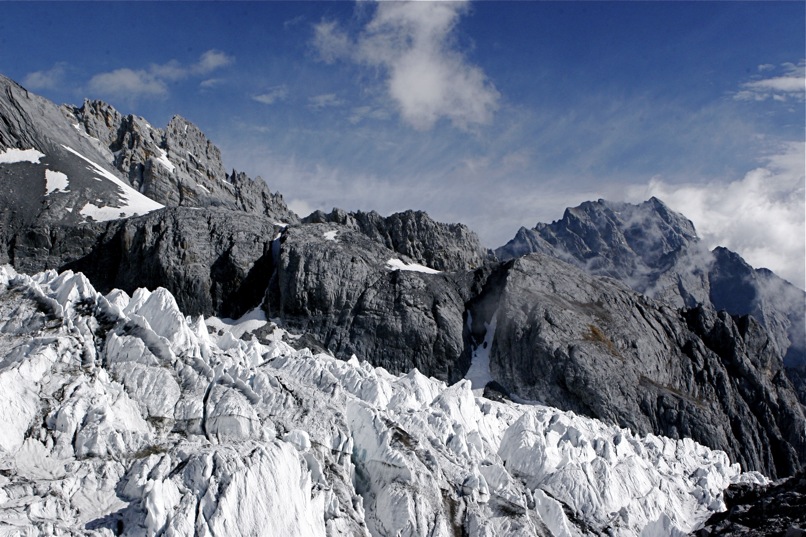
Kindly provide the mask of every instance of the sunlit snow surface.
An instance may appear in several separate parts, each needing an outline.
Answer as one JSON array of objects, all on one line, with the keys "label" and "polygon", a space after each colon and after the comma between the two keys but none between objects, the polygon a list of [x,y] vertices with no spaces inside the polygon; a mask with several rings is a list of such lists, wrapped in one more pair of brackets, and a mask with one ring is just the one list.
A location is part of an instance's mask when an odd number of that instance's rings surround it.
[{"label": "sunlit snow surface", "polygon": [[97,176],[112,182],[118,189],[121,200],[119,206],[98,206],[92,203],[86,203],[79,212],[84,216],[89,217],[96,221],[104,221],[144,214],[163,208],[163,206],[140,193],[124,182],[113,174],[75,150],[63,144],[64,149],[77,156],[89,164],[88,170]]},{"label": "sunlit snow surface", "polygon": [[252,332],[267,324],[266,315],[258,306],[248,312],[238,319],[211,317],[205,319],[205,324],[215,331],[228,332],[236,339],[240,338],[243,334]]},{"label": "sunlit snow surface", "polygon": [[432,274],[437,274],[442,272],[420,264],[412,263],[408,264],[397,258],[392,258],[387,261],[387,268],[394,270],[411,271]]},{"label": "sunlit snow surface", "polygon": [[46,272],[30,278],[0,266],[0,469],[0,533],[128,535],[454,535],[461,527],[471,535],[582,535],[567,513],[596,533],[623,535],[669,535],[693,529],[722,505],[721,492],[733,480],[762,480],[758,474],[742,474],[725,456],[688,440],[678,441],[652,436],[637,438],[627,431],[552,408],[493,402],[473,395],[468,380],[449,387],[416,371],[398,377],[353,358],[348,362],[293,349],[279,340],[267,345],[235,338],[232,332],[210,335],[203,319],[185,317],[165,289],[98,295],[82,274]]},{"label": "sunlit snow surface", "polygon": [[63,173],[51,170],[45,170],[46,188],[46,195],[56,192],[64,192],[68,190],[69,182],[68,177]]},{"label": "sunlit snow surface", "polygon": [[34,163],[38,163],[40,159],[44,157],[44,154],[34,149],[24,149],[8,148],[0,151],[0,164],[9,164],[25,162]]},{"label": "sunlit snow surface", "polygon": [[159,152],[159,156],[155,160],[159,163],[169,171],[169,173],[173,173],[175,170],[175,165],[169,160],[167,153],[163,149],[157,148]]}]

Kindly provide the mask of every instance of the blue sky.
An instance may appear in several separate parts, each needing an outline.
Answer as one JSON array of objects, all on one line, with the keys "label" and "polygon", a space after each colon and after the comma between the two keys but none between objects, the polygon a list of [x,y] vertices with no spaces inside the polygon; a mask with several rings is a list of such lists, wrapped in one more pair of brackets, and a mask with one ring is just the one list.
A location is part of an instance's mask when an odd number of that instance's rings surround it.
[{"label": "blue sky", "polygon": [[54,101],[80,104],[85,96],[106,100],[123,112],[138,114],[160,127],[177,113],[198,124],[222,150],[225,166],[263,177],[301,215],[318,208],[374,209],[383,214],[410,208],[425,209],[437,220],[468,223],[489,247],[501,246],[519,227],[560,218],[564,207],[597,198],[637,201],[656,195],[691,218],[709,245],[721,244],[738,251],[755,266],[768,266],[804,287],[804,77],[806,49],[804,2],[484,2],[416,3],[334,2],[0,3],[0,72]]}]

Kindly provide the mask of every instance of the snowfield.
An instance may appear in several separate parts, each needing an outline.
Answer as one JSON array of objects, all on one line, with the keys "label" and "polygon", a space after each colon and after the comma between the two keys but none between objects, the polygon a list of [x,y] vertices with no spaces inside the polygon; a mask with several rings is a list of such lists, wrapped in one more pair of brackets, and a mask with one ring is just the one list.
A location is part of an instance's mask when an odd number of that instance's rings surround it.
[{"label": "snowfield", "polygon": [[265,321],[255,313],[239,322],[213,321],[217,335],[210,335],[204,319],[184,317],[166,289],[99,295],[82,274],[46,272],[31,277],[0,266],[0,505],[0,534],[91,535],[351,535],[487,535],[682,535],[697,527],[713,512],[724,508],[720,494],[733,481],[766,481],[757,473],[744,473],[724,455],[687,440],[635,436],[628,431],[549,407],[497,402],[475,396],[467,379],[450,386],[414,371],[399,377],[354,358],[346,362],[306,350],[296,351],[278,339],[264,346],[247,333],[239,340],[226,327],[244,328],[245,321]]},{"label": "snowfield", "polygon": [[38,163],[41,158],[45,157],[45,155],[36,149],[27,149],[7,148],[0,152],[0,164],[9,164],[25,162],[32,163]]},{"label": "snowfield", "polygon": [[67,192],[69,185],[69,179],[65,174],[57,171],[50,170],[45,170],[46,188],[46,196],[55,192]]}]

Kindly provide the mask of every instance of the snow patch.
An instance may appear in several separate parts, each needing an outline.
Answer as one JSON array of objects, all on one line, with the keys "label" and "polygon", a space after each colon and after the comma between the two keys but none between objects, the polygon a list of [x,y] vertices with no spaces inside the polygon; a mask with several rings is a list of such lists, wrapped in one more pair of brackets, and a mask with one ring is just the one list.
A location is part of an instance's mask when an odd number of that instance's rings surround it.
[{"label": "snow patch", "polygon": [[166,152],[162,148],[157,148],[159,155],[155,160],[164,167],[171,173],[175,173],[175,165],[170,161]]},{"label": "snow patch", "polygon": [[336,242],[336,237],[339,231],[335,230],[331,230],[324,233],[323,236],[325,240],[332,241]]},{"label": "snow patch", "polygon": [[397,258],[390,258],[387,262],[387,267],[391,270],[396,270],[417,272],[429,274],[438,274],[442,272],[423,265],[414,263],[408,264]]},{"label": "snow patch", "polygon": [[46,188],[46,195],[56,192],[65,192],[68,190],[69,182],[68,177],[63,173],[51,170],[45,170]]},{"label": "snow patch", "polygon": [[119,190],[119,194],[122,199],[120,207],[102,206],[88,203],[79,211],[83,216],[92,218],[97,221],[104,221],[146,214],[155,210],[162,209],[164,206],[138,192],[113,174],[99,165],[68,146],[61,145],[67,150],[85,161],[90,165],[88,169],[95,174],[113,183]]},{"label": "snow patch", "polygon": [[34,149],[24,149],[8,148],[0,153],[0,164],[9,164],[25,162],[33,163],[35,164],[40,162],[38,161],[46,155]]},{"label": "snow patch", "polygon": [[228,318],[220,318],[213,316],[205,319],[205,324],[209,327],[217,331],[221,331],[232,334],[233,338],[240,339],[243,334],[247,333],[251,333],[267,324],[267,319],[265,313],[259,306],[246,313],[237,320]]},{"label": "snow patch", "polygon": [[[464,378],[471,381],[474,394],[478,396],[483,395],[484,389],[487,384],[493,380],[490,370],[490,353],[494,337],[497,321],[497,311],[489,323],[485,323],[486,332],[483,342],[473,350],[470,368]],[[472,320],[472,316],[468,313],[468,327],[470,327]]]}]

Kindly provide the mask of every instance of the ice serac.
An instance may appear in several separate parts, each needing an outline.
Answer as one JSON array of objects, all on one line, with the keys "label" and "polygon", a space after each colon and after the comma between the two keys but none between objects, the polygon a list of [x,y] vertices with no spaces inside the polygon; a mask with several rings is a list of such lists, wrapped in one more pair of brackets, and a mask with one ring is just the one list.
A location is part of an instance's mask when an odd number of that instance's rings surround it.
[{"label": "ice serac", "polygon": [[498,258],[505,260],[536,252],[544,253],[574,264],[595,275],[612,277],[623,282],[635,290],[678,307],[693,307],[702,303],[738,316],[750,314],[768,329],[787,366],[804,368],[806,361],[806,293],[765,269],[753,269],[737,254],[721,246],[709,252],[700,241],[691,222],[655,197],[638,205],[600,200],[567,209],[561,219],[550,224],[539,223],[534,229],[522,228],[512,240],[496,251]]},{"label": "ice serac", "polygon": [[706,306],[681,311],[639,294],[613,280],[597,278],[545,254],[532,254],[503,263],[488,279],[484,290],[470,305],[473,338],[480,342],[486,338],[486,325],[495,314],[495,331],[489,355],[491,376],[506,390],[520,397],[571,410],[624,426],[643,434],[651,432],[678,438],[691,438],[710,447],[726,451],[733,461],[771,476],[788,476],[801,468],[806,460],[806,419],[784,370],[782,360],[767,331],[751,317],[735,318]]},{"label": "ice serac", "polygon": [[450,386],[415,371],[396,376],[354,358],[348,361],[292,348],[276,339],[269,344],[233,339],[229,333],[209,334],[203,323],[183,315],[172,296],[164,289],[98,294],[81,273],[48,271],[29,277],[0,266],[0,415],[5,425],[0,450],[0,532],[58,535],[293,535],[306,536],[457,535],[641,535],[662,527],[671,535],[693,531],[723,506],[722,491],[732,483],[767,483],[759,474],[744,473],[723,454],[689,441],[642,435],[553,408],[496,402],[474,397],[467,381]]}]

